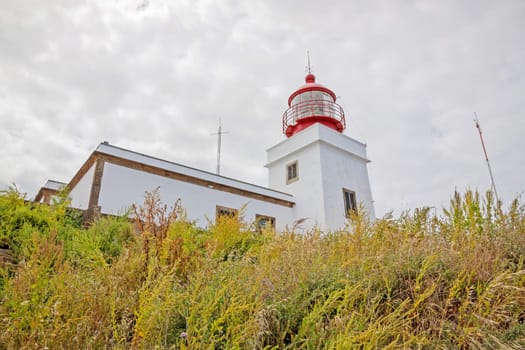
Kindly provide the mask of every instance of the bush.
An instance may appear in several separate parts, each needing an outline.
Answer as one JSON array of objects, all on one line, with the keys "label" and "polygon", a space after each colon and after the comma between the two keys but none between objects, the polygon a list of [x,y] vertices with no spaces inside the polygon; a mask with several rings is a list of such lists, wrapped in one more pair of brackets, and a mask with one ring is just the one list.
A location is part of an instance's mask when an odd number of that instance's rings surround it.
[{"label": "bush", "polygon": [[463,349],[494,348],[520,349],[525,347],[525,207],[516,199],[507,210],[495,202],[491,193],[483,195],[473,192],[453,195],[450,206],[440,214],[425,208],[403,213],[399,218],[387,217],[370,222],[361,216],[354,216],[344,231],[328,233],[314,231],[300,235],[295,233],[255,232],[240,218],[222,218],[204,230],[187,221],[180,204],[169,210],[154,191],[146,196],[145,206],[136,209],[135,231],[127,218],[104,218],[88,228],[81,227],[74,215],[66,210],[67,200],[60,201],[50,206],[39,206],[27,202],[15,190],[0,194],[0,230],[3,244],[15,251],[18,266],[1,269],[0,348],[11,349],[27,348],[246,349],[452,348]]}]

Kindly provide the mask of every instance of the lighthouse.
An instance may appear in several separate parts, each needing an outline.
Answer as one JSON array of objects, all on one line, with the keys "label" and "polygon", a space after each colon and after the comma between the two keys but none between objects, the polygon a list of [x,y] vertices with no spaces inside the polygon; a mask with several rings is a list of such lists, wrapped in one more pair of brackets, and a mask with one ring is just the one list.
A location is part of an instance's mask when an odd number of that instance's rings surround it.
[{"label": "lighthouse", "polygon": [[296,89],[288,98],[288,108],[282,116],[282,130],[286,139],[267,150],[268,187],[280,191],[293,195],[295,202],[293,217],[300,219],[309,227],[317,227],[326,231],[340,229],[344,226],[352,212],[361,209],[371,218],[375,218],[374,209],[367,167],[369,161],[366,154],[366,145],[344,134],[346,120],[343,108],[336,103],[336,94],[330,89],[316,82],[316,77],[309,71],[305,78],[305,84]]},{"label": "lighthouse", "polygon": [[223,215],[234,216],[240,213],[254,227],[260,228],[270,226],[281,232],[299,221],[304,229],[318,228],[324,231],[334,231],[344,228],[350,215],[361,207],[370,218],[374,218],[374,210],[367,169],[366,145],[345,135],[346,121],[343,108],[336,103],[336,95],[332,90],[316,82],[316,77],[309,71],[302,86],[292,92],[288,99],[288,107],[282,117],[283,141],[267,150],[268,188],[240,180],[166,160],[103,142],[95,149],[69,182],[48,181],[35,198],[36,202],[49,203],[59,188],[65,188],[69,194],[73,208],[83,211],[85,219],[89,222],[103,215],[121,215],[128,212],[131,205],[142,203],[145,192],[157,189],[165,203],[179,203],[185,209],[189,220],[202,227]]}]

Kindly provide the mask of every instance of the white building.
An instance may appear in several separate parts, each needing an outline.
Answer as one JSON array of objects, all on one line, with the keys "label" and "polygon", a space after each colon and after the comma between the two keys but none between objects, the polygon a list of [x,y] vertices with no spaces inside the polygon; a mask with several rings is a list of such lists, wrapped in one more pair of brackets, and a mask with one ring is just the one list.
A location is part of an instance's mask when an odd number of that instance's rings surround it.
[{"label": "white building", "polygon": [[[374,210],[367,168],[366,146],[342,133],[345,128],[345,117],[342,108],[336,104],[336,96],[330,89],[316,83],[314,74],[307,74],[305,84],[292,93],[288,101],[289,108],[283,115],[283,133],[287,136],[285,140],[267,150],[268,188],[263,187],[160,159],[111,145],[105,142],[100,144],[66,186],[72,200],[72,207],[84,210],[89,220],[100,214],[121,215],[134,203],[142,204],[145,192],[159,187],[163,202],[174,203],[179,199],[190,220],[196,220],[198,225],[205,226],[219,215],[231,215],[244,206],[245,219],[256,222],[271,223],[279,230],[292,226],[300,219],[304,228],[317,227],[325,231],[343,228],[347,220],[347,215],[361,203],[369,216],[374,219]],[[34,199],[38,202],[49,202],[53,192],[59,188],[61,183],[48,181]]]}]

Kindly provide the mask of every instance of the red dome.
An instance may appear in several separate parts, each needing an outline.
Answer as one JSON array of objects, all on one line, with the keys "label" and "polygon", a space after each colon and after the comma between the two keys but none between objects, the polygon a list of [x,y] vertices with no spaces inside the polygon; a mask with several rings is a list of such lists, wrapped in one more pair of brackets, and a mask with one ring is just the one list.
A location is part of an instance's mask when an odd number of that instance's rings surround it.
[{"label": "red dome", "polygon": [[306,75],[305,79],[306,83],[315,83],[315,75],[314,75],[311,73],[310,73]]},{"label": "red dome", "polygon": [[334,92],[324,86],[320,84],[315,83],[316,76],[311,73],[310,73],[306,75],[305,80],[306,84],[302,86],[299,87],[296,91],[291,94],[288,100],[288,106],[291,106],[291,101],[292,103],[293,98],[302,93],[308,91],[320,91],[328,93],[332,97],[334,102],[336,101],[336,96]]},{"label": "red dome", "polygon": [[342,132],[346,126],[344,112],[342,108],[336,103],[336,96],[333,91],[320,84],[315,83],[315,76],[309,72],[305,78],[306,84],[300,87],[289,96],[288,103],[289,108],[283,115],[283,132],[289,137],[302,130],[316,123],[322,124],[339,132]]}]

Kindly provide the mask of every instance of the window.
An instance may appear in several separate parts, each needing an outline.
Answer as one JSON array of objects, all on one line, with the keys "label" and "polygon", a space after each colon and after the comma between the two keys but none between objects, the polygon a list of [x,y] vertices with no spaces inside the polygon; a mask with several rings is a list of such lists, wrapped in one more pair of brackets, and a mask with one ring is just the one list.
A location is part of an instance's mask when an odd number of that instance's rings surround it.
[{"label": "window", "polygon": [[264,228],[271,228],[275,229],[275,217],[273,217],[262,215],[256,214],[256,218],[255,223],[257,232],[261,232]]},{"label": "window", "polygon": [[298,180],[298,163],[296,160],[295,162],[288,164],[287,167],[286,179],[287,179],[286,183],[288,184]]},{"label": "window", "polygon": [[217,205],[216,208],[216,219],[219,219],[217,218],[227,216],[231,217],[235,217],[237,214],[237,210],[232,208],[225,207]]},{"label": "window", "polygon": [[348,218],[349,217],[351,212],[355,212],[357,209],[357,203],[356,196],[355,192],[347,189],[343,189],[344,205],[345,210],[345,214]]}]

